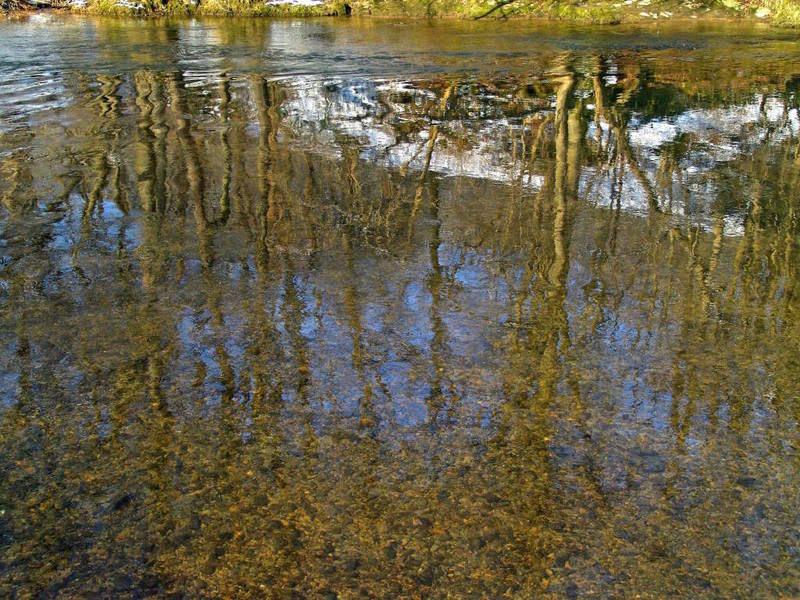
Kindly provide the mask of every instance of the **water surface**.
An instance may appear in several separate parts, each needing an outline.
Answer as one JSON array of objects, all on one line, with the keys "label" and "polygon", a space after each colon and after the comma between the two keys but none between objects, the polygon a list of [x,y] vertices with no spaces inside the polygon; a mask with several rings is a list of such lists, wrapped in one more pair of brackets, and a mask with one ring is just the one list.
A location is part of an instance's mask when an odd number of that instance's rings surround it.
[{"label": "water surface", "polygon": [[594,29],[550,25],[257,20],[125,21],[82,18],[34,17],[0,25],[0,595],[6,597],[266,597],[270,598],[795,597],[800,595],[800,116],[800,45],[794,34],[724,24]]}]

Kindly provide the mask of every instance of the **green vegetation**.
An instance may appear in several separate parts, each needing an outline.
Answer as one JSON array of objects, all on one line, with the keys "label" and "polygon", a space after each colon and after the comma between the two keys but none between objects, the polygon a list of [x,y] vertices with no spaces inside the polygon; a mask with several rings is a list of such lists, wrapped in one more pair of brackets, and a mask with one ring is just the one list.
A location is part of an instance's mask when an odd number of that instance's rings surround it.
[{"label": "green vegetation", "polygon": [[315,6],[300,6],[288,4],[273,4],[250,2],[246,0],[208,0],[199,4],[180,1],[161,3],[157,0],[144,0],[132,6],[119,4],[116,0],[90,0],[85,10],[94,14],[124,16],[160,15],[167,16],[193,15],[220,16],[285,17],[289,16],[300,17],[335,16],[339,14],[339,8],[334,3]]},{"label": "green vegetation", "polygon": [[83,6],[75,7],[67,0],[0,0],[0,12],[45,8],[65,8],[97,14],[127,16],[163,15],[252,16],[341,16],[345,15],[416,18],[536,18],[602,24],[680,19],[715,19],[726,18],[752,20],[779,26],[800,27],[800,0],[583,0],[328,0],[318,5],[299,4],[288,1],[284,3],[255,0],[91,0]]},{"label": "green vegetation", "polygon": [[774,15],[772,19],[776,24],[795,27],[800,26],[800,3],[792,0],[767,0],[762,2],[758,10],[764,11],[765,9],[770,11],[770,14]]}]

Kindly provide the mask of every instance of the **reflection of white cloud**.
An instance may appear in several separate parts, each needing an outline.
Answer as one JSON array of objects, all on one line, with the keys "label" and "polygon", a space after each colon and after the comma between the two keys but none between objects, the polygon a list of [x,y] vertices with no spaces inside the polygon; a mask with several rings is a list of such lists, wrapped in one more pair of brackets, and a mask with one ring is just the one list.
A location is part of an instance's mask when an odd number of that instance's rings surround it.
[{"label": "reflection of white cloud", "polygon": [[[397,139],[395,123],[405,119],[418,120],[418,116],[409,114],[409,105],[391,101],[391,97],[412,97],[427,101],[435,97],[430,91],[413,88],[410,84],[401,82],[376,82],[359,80],[325,84],[313,79],[302,81],[294,80],[290,99],[281,106],[290,127],[300,133],[314,136],[315,149],[337,154],[339,150],[337,139],[343,135],[359,141],[364,147],[360,157],[369,160],[381,160],[385,166],[420,169],[424,166],[428,135],[427,128],[409,135],[407,139]],[[505,149],[509,134],[514,128],[506,119],[482,119],[466,124],[462,122],[449,122],[440,126],[451,135],[469,140],[468,148],[457,148],[442,142],[448,136],[444,133],[437,143],[430,164],[430,171],[445,175],[474,177],[509,183],[519,177],[519,165],[513,166],[511,157]],[[540,178],[529,179],[525,176],[526,185],[535,185]],[[331,143],[330,147],[323,147],[324,142]],[[328,130],[329,136],[320,135]]]},{"label": "reflection of white cloud", "polygon": [[[763,142],[768,131],[772,142],[778,142],[790,135],[797,135],[800,130],[800,120],[796,109],[785,111],[782,99],[757,97],[749,104],[721,108],[688,110],[676,116],[659,118],[644,122],[634,119],[628,125],[628,139],[635,155],[650,178],[660,163],[660,153],[663,147],[678,140],[681,135],[690,135],[693,147],[682,160],[681,170],[689,196],[687,200],[693,220],[708,229],[711,225],[711,216],[707,212],[720,193],[715,183],[707,178],[708,174],[721,163],[735,160],[747,152],[749,147]],[[629,177],[625,188],[628,192],[621,201],[621,207],[628,210],[647,211],[643,194],[636,192],[637,183]],[[742,217],[738,215],[727,215],[725,219],[725,235],[740,235],[743,231]],[[687,209],[682,202],[664,208],[679,217],[685,217]],[[599,205],[610,200],[598,192]],[[597,128],[590,123],[588,135],[593,137]],[[607,124],[601,124],[604,134],[608,129]]]},{"label": "reflection of white cloud", "polygon": [[[741,138],[743,133],[747,133],[748,139],[759,140],[759,136],[752,136],[752,126],[775,126],[784,119],[784,106],[779,98],[766,98],[763,116],[761,112],[761,98],[757,98],[751,103],[746,105],[721,108],[688,110],[675,117],[656,119],[640,124],[635,121],[629,125],[629,138],[632,145],[645,149],[654,150],[677,139],[680,134],[691,134],[696,141],[709,145],[708,156],[713,161],[733,160],[741,151]],[[796,134],[800,128],[796,109],[792,109],[786,114],[787,118],[786,128],[778,135]]]},{"label": "reflection of white cloud", "polygon": [[[760,96],[750,103],[732,107],[690,110],[673,117],[658,118],[645,122],[635,118],[628,124],[627,133],[633,153],[657,195],[662,209],[680,219],[687,218],[705,228],[713,226],[710,209],[721,192],[707,175],[720,163],[733,160],[747,151],[747,145],[762,143],[769,129],[772,142],[798,133],[800,122],[796,109],[785,112],[781,98],[767,98],[762,109]],[[361,145],[361,159],[377,162],[387,167],[420,170],[424,167],[430,127],[436,121],[414,110],[422,104],[437,100],[433,93],[403,82],[356,80],[328,82],[307,78],[288,81],[289,98],[282,106],[282,111],[298,142],[333,156],[339,156],[343,137]],[[502,100],[484,96],[469,105],[470,116],[440,123],[440,134],[430,161],[430,170],[441,175],[471,177],[505,183],[520,181],[521,161],[514,162],[511,146],[520,136],[520,120],[487,117],[487,106]],[[681,165],[687,197],[670,205],[664,189],[658,189],[654,175],[660,164],[662,148],[684,134],[691,135],[692,147]],[[622,210],[644,214],[651,210],[648,196],[642,182],[626,169],[619,201]],[[587,195],[588,183],[598,174],[594,168],[585,166],[581,180],[581,196],[598,205],[609,205],[611,201],[609,179],[601,176]],[[728,215],[725,222],[725,235],[738,235],[743,231],[741,215]],[[544,183],[541,174],[530,177],[525,173],[521,180],[528,189],[537,189]],[[595,123],[588,122],[587,139],[595,139],[597,131]],[[415,127],[401,136],[403,122],[414,123]],[[608,132],[608,124],[601,120],[600,127],[605,136]]]}]

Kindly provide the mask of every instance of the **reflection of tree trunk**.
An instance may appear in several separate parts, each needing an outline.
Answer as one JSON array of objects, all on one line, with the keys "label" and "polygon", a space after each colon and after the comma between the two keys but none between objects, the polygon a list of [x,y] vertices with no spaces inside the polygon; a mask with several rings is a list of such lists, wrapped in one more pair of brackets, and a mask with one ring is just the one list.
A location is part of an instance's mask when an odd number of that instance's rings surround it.
[{"label": "reflection of tree trunk", "polygon": [[428,173],[436,141],[439,131],[439,126],[434,124],[430,128],[429,132],[427,148],[424,166],[416,187],[413,205],[409,216],[408,227],[408,237],[407,241],[410,247],[413,231],[413,223],[422,201],[424,187],[424,183]]},{"label": "reflection of tree trunk", "polygon": [[250,322],[246,338],[250,342],[247,347],[247,359],[252,377],[252,412],[255,462],[262,475],[268,477],[271,482],[276,481],[282,462],[281,448],[283,444],[284,434],[279,422],[284,394],[284,383],[282,371],[276,366],[286,364],[287,358],[280,342],[280,336],[274,318],[277,308],[271,292],[276,287],[263,263],[256,261],[255,300],[252,305],[247,307]]},{"label": "reflection of tree trunk", "polygon": [[[137,320],[141,325],[134,338],[142,341],[146,364],[142,388],[146,389],[147,411],[142,411],[140,419],[142,446],[137,496],[141,493],[142,523],[154,547],[150,551],[155,572],[167,568],[165,564],[176,526],[176,517],[172,507],[176,494],[172,475],[176,458],[174,420],[163,383],[174,348],[176,334],[168,313],[162,310],[160,287],[168,263],[166,241],[161,234],[162,217],[167,208],[167,151],[166,94],[169,94],[171,106],[176,116],[176,132],[187,159],[186,174],[192,196],[203,186],[198,179],[198,167],[186,145],[188,135],[184,105],[175,75],[164,76],[150,72],[139,72],[134,75],[134,86],[139,114],[135,164],[140,198],[144,210],[156,214],[144,217],[141,244],[138,251],[141,255],[142,285],[148,297]],[[124,419],[124,407],[118,407],[117,419]]]},{"label": "reflection of tree trunk", "polygon": [[153,120],[153,105],[151,101],[151,95],[155,93],[153,87],[155,81],[148,72],[136,72],[134,78],[135,102],[139,110],[137,135],[134,161],[137,178],[138,195],[143,208],[146,212],[152,212],[156,210],[155,186],[155,176],[156,164],[154,148],[155,140],[152,130]]},{"label": "reflection of tree trunk", "polygon": [[373,429],[376,424],[376,419],[373,398],[373,390],[364,366],[365,350],[362,336],[361,307],[359,301],[360,295],[356,285],[357,278],[355,260],[353,254],[353,241],[347,235],[344,242],[347,255],[346,259],[349,275],[347,279],[348,283],[345,293],[345,307],[352,337],[352,351],[351,360],[363,388],[363,395],[360,401],[360,418],[359,425],[366,429]]},{"label": "reflection of tree trunk", "polygon": [[283,276],[284,298],[284,325],[289,336],[296,365],[296,382],[299,401],[304,404],[307,397],[308,387],[310,383],[311,373],[306,342],[301,329],[304,318],[304,303],[298,289],[296,280],[298,276],[295,271],[293,263],[288,253],[284,253],[283,260],[286,270]]},{"label": "reflection of tree trunk", "polygon": [[711,255],[709,259],[708,267],[704,274],[704,284],[706,288],[706,303],[710,302],[709,291],[711,283],[711,278],[716,270],[723,245],[724,235],[724,217],[721,210],[717,210],[715,215],[714,224],[712,228],[713,238]]},{"label": "reflection of tree trunk", "polygon": [[230,89],[230,81],[226,74],[223,74],[220,81],[220,103],[219,107],[222,124],[221,142],[223,161],[223,173],[222,188],[219,203],[220,216],[219,221],[226,224],[230,213],[230,193],[232,170],[232,166],[231,151],[229,139],[230,131],[230,122],[228,112],[231,98]]},{"label": "reflection of tree trunk", "polygon": [[660,212],[660,207],[659,202],[650,182],[642,170],[629,145],[627,137],[627,131],[623,128],[613,126],[617,137],[617,142],[619,149],[622,153],[635,177],[639,182],[643,189],[647,198],[649,206],[654,212]]},{"label": "reflection of tree trunk", "polygon": [[596,119],[602,116],[608,123],[615,135],[618,151],[630,167],[632,173],[642,187],[647,198],[650,208],[655,211],[660,211],[658,199],[651,184],[642,170],[629,145],[626,128],[619,124],[613,108],[607,110],[603,101],[603,89],[602,82],[599,76],[595,76],[593,80],[595,104],[596,108]]},{"label": "reflection of tree trunk", "polygon": [[315,216],[311,209],[311,204],[313,200],[313,189],[314,169],[307,153],[304,156],[307,169],[306,170],[305,180],[301,202],[301,208],[303,216],[303,220],[306,225],[306,234],[308,238],[312,255],[316,253],[318,248],[316,225],[314,221]]},{"label": "reflection of tree trunk", "polygon": [[[136,152],[134,161],[139,198],[144,211],[161,215],[166,207],[166,129],[164,109],[166,105],[161,78],[153,73],[140,71],[134,74],[135,101],[139,111]],[[146,291],[155,294],[155,286],[163,275],[166,260],[160,230],[160,217],[146,217],[143,224],[143,241],[138,250],[143,256],[141,261],[142,271],[142,284]]]},{"label": "reflection of tree trunk", "polygon": [[446,367],[443,355],[446,349],[446,327],[441,315],[441,295],[443,284],[442,268],[439,257],[439,248],[441,244],[441,224],[439,213],[438,181],[433,181],[430,201],[432,229],[429,247],[431,270],[426,280],[431,297],[430,316],[431,329],[433,335],[430,348],[432,361],[434,369],[433,378],[428,400],[429,421],[431,426],[435,426],[440,411],[444,402],[443,382]]},{"label": "reflection of tree trunk", "polygon": [[547,129],[547,127],[553,119],[553,116],[548,116],[539,121],[536,133],[531,145],[528,162],[528,181],[530,181],[533,175],[534,165],[539,147],[544,139],[544,134]]},{"label": "reflection of tree trunk", "polygon": [[594,92],[595,110],[594,121],[596,129],[596,134],[599,151],[602,151],[602,138],[601,117],[605,112],[605,106],[603,90],[603,77],[605,70],[602,57],[598,57],[596,68],[592,78]]},{"label": "reflection of tree trunk", "polygon": [[[531,253],[552,252],[552,261],[540,263],[536,258],[532,258],[524,279],[525,283],[515,303],[519,323],[515,324],[524,333],[511,346],[515,355],[510,362],[515,365],[505,393],[523,403],[534,402],[525,421],[518,424],[516,435],[520,443],[529,448],[528,462],[535,466],[536,476],[545,493],[549,486],[549,440],[553,425],[549,422],[552,405],[556,397],[558,384],[563,375],[559,364],[564,344],[568,343],[568,328],[564,302],[566,294],[566,279],[569,267],[570,212],[575,201],[580,172],[582,136],[581,110],[579,106],[569,112],[569,105],[574,87],[574,77],[569,73],[557,80],[556,107],[553,122],[555,160],[540,192],[545,207],[550,199],[552,224],[552,250],[548,251],[546,243],[532,244]],[[525,323],[522,310],[531,282],[538,286],[539,295],[531,295],[529,323]],[[532,230],[548,239],[543,227]],[[519,371],[530,373],[520,378]]]},{"label": "reflection of tree trunk", "polygon": [[101,200],[102,191],[106,184],[110,171],[108,163],[103,149],[96,155],[92,165],[92,169],[94,176],[94,182],[89,192],[83,215],[84,220],[88,220],[99,206]]},{"label": "reflection of tree trunk", "polygon": [[274,169],[272,164],[275,159],[277,140],[277,133],[280,119],[278,109],[281,99],[280,91],[276,84],[270,84],[263,77],[254,75],[251,79],[251,92],[256,108],[259,125],[258,158],[257,173],[261,203],[258,215],[259,221],[259,241],[258,252],[261,261],[268,261],[269,252],[267,244],[270,232],[270,223],[275,220],[277,213],[275,196],[276,190]]},{"label": "reflection of tree trunk", "polygon": [[97,79],[101,86],[101,112],[100,117],[102,121],[111,116],[118,116],[119,99],[117,95],[117,92],[122,83],[122,79],[118,76],[112,76],[98,75]]},{"label": "reflection of tree trunk", "polygon": [[359,426],[368,430],[373,430],[377,423],[374,405],[372,382],[364,364],[366,351],[364,346],[360,294],[357,285],[358,281],[356,259],[354,255],[355,232],[361,230],[361,223],[368,221],[369,215],[364,206],[364,199],[361,193],[362,187],[358,177],[358,149],[349,147],[343,149],[343,159],[342,166],[344,173],[340,176],[344,181],[343,192],[348,228],[344,231],[343,244],[346,255],[346,265],[349,274],[347,278],[348,284],[345,290],[345,309],[352,338],[352,348],[351,361],[363,390],[363,394],[359,401]]},{"label": "reflection of tree trunk", "polygon": [[[439,124],[432,124],[429,130],[428,141],[424,165],[415,192],[414,200],[408,223],[408,231],[407,240],[410,248],[413,231],[413,222],[421,204],[425,180],[429,170],[435,146],[439,133]],[[456,90],[457,83],[453,83],[447,87],[440,100],[434,114],[443,120],[447,115]]]},{"label": "reflection of tree trunk", "polygon": [[149,74],[152,81],[154,92],[151,99],[153,106],[153,120],[151,128],[154,136],[153,156],[154,160],[154,174],[155,210],[162,214],[166,211],[168,194],[167,193],[167,141],[168,125],[166,121],[166,108],[167,104],[162,82],[157,79],[158,75]]},{"label": "reflection of tree trunk", "polygon": [[[567,216],[567,192],[565,179],[568,179],[568,166],[567,157],[569,128],[567,117],[567,103],[570,97],[574,84],[574,77],[566,76],[562,80],[557,92],[554,121],[555,133],[555,166],[553,198],[554,198],[554,218],[553,229],[554,259],[548,274],[549,279],[552,284],[556,285],[560,282],[566,262],[566,252],[564,238],[564,232]],[[572,151],[576,156],[578,151]]]},{"label": "reflection of tree trunk", "polygon": [[127,186],[123,186],[122,175],[122,170],[119,161],[115,161],[111,173],[110,180],[112,189],[111,194],[111,199],[122,213],[126,214],[130,211],[126,190]]},{"label": "reflection of tree trunk", "polygon": [[570,112],[568,120],[567,168],[566,177],[566,192],[568,201],[572,203],[576,202],[578,198],[579,183],[582,167],[582,151],[585,132],[585,124],[583,120],[583,106],[580,100]]},{"label": "reflection of tree trunk", "polygon": [[201,260],[205,268],[210,268],[212,260],[209,231],[204,202],[204,177],[195,142],[192,136],[187,116],[188,112],[184,100],[185,90],[180,73],[172,73],[167,75],[167,87],[170,98],[170,103],[176,122],[176,132],[185,162],[185,173],[189,188],[190,199],[193,205],[195,225],[197,231]]},{"label": "reflection of tree trunk", "polygon": [[92,121],[91,132],[91,144],[87,153],[91,156],[90,175],[92,182],[86,195],[86,200],[83,211],[83,221],[87,229],[90,220],[95,214],[101,215],[103,211],[103,191],[109,184],[113,184],[113,197],[118,206],[125,210],[120,200],[119,171],[119,161],[115,160],[112,168],[112,155],[115,151],[116,131],[116,120],[119,116],[117,91],[123,81],[118,77],[107,77],[102,75],[97,77],[100,84],[100,96],[89,102],[90,106],[97,109],[97,113]]}]

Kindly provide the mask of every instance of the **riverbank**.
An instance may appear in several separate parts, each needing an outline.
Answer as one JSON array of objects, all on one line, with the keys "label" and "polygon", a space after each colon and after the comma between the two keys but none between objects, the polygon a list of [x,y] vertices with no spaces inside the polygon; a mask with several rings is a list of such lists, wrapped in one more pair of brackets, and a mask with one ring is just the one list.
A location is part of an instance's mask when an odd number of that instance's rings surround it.
[{"label": "riverbank", "polygon": [[261,1],[241,0],[0,0],[0,10],[9,15],[18,15],[44,9],[53,9],[104,15],[127,16],[267,16],[282,17],[363,16],[394,18],[434,18],[501,19],[516,18],[543,19],[596,24],[611,24],[689,19],[694,20],[713,20],[728,19],[761,22],[780,27],[800,27],[800,2],[796,0],[687,0],[591,0],[583,2],[565,2],[561,0],[272,0]]}]

